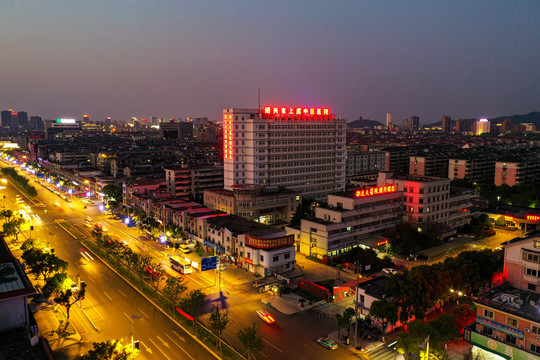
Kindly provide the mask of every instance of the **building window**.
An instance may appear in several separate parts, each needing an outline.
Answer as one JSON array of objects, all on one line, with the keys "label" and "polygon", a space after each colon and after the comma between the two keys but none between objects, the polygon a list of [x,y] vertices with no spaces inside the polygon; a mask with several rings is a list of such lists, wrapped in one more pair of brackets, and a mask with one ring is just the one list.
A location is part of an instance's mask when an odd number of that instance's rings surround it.
[{"label": "building window", "polygon": [[484,310],[484,317],[492,319],[494,319],[494,315],[493,311],[492,311],[485,309]]},{"label": "building window", "polygon": [[536,285],[534,284],[528,283],[528,290],[535,291],[536,291]]},{"label": "building window", "polygon": [[507,318],[507,325],[510,326],[514,327],[518,327],[518,320],[514,318],[508,317]]},{"label": "building window", "polygon": [[533,352],[539,354],[540,354],[540,345],[531,344],[531,348],[530,346],[531,352]]},{"label": "building window", "polygon": [[290,257],[290,253],[285,253],[284,255],[284,259],[289,259]]},{"label": "building window", "polygon": [[538,277],[538,271],[535,269],[526,268],[525,270],[525,274],[529,276],[536,277]]},{"label": "building window", "polygon": [[506,334],[506,342],[513,344],[516,344],[516,337],[509,334]]},{"label": "building window", "polygon": [[251,257],[251,253],[247,253],[247,258],[250,259]]},{"label": "building window", "polygon": [[490,336],[494,335],[493,334],[493,329],[489,327],[484,326],[482,330],[482,334]]},{"label": "building window", "polygon": [[260,261],[264,261],[264,256],[262,255],[260,255]]},{"label": "building window", "polygon": [[536,334],[540,334],[540,326],[532,325],[531,330],[532,333]]},{"label": "building window", "polygon": [[279,261],[279,255],[274,255],[273,258],[273,262],[275,262]]}]

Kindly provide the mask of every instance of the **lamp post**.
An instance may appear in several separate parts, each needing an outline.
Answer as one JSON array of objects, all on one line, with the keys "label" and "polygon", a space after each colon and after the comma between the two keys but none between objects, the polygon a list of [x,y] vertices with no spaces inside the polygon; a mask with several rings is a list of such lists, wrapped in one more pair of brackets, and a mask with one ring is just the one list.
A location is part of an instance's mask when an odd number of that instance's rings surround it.
[{"label": "lamp post", "polygon": [[358,305],[359,297],[358,293],[359,279],[359,272],[358,265],[360,265],[360,269],[362,266],[357,259],[354,264],[355,264],[356,281],[355,296],[355,314],[356,318],[355,325],[355,350],[357,347],[357,342],[358,322]]},{"label": "lamp post", "polygon": [[78,267],[78,275],[77,273],[78,286],[80,289],[80,275],[81,265],[86,265],[88,264],[81,261],[80,261],[77,263]]},{"label": "lamp post", "polygon": [[131,317],[132,328],[131,333],[131,342],[132,350],[134,347],[134,320],[138,319],[142,319],[143,317],[144,316],[139,316],[135,314],[132,314]]}]

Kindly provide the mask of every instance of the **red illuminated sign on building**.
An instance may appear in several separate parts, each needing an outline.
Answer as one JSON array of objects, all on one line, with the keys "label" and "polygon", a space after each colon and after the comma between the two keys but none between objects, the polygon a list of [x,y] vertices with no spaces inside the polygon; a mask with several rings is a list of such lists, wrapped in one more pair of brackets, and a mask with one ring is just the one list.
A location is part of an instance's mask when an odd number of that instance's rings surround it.
[{"label": "red illuminated sign on building", "polygon": [[248,235],[246,239],[246,245],[256,248],[265,249],[271,249],[289,246],[294,244],[294,235],[290,234],[292,235],[287,235],[282,237],[269,239],[265,238],[259,238]]},{"label": "red illuminated sign on building", "polygon": [[253,264],[253,260],[248,258],[245,258],[245,262],[248,264],[254,265]]},{"label": "red illuminated sign on building", "polygon": [[527,215],[526,218],[526,220],[533,221],[540,221],[540,215]]},{"label": "red illuminated sign on building", "polygon": [[504,216],[504,220],[507,221],[513,221],[514,219],[514,217],[512,216]]},{"label": "red illuminated sign on building", "polygon": [[385,194],[390,193],[396,192],[396,185],[386,185],[388,186],[374,187],[365,189],[357,190],[354,195],[355,197],[359,198]]},{"label": "red illuminated sign on building", "polygon": [[275,119],[286,120],[290,119],[297,120],[334,120],[334,115],[330,113],[330,108],[318,108],[296,107],[286,107],[268,106],[264,106],[262,110],[262,117],[266,119]]},{"label": "red illuminated sign on building", "polygon": [[233,142],[232,119],[232,115],[225,114],[223,121],[223,153],[224,159],[232,159],[233,151]]}]

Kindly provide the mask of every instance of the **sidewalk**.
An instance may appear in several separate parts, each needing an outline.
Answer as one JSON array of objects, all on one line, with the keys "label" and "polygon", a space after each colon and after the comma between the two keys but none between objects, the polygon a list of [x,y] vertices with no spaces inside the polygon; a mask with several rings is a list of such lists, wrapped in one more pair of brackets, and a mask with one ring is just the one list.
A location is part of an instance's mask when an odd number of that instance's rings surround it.
[{"label": "sidewalk", "polygon": [[75,332],[65,337],[59,336],[56,331],[60,325],[59,321],[56,315],[52,310],[52,306],[45,302],[39,304],[31,303],[30,308],[37,322],[39,331],[39,335],[47,339],[53,351],[54,351],[81,341],[81,336],[73,324],[69,325],[70,329]]},{"label": "sidewalk", "polygon": [[282,296],[274,295],[261,298],[261,302],[266,305],[277,310],[286,315],[291,315],[317,306],[318,303],[309,304],[309,301],[305,301],[303,307],[299,307],[299,300],[301,297],[295,294],[290,293],[280,295]]}]

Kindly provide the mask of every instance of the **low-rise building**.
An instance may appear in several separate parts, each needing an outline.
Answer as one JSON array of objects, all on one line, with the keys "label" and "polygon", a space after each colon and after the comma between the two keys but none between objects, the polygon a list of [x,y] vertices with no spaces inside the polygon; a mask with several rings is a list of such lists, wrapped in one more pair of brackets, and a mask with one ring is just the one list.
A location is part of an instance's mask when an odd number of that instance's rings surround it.
[{"label": "low-rise building", "polygon": [[208,207],[228,213],[244,217],[258,222],[267,224],[286,223],[290,222],[291,217],[298,205],[301,204],[301,195],[299,192],[291,191],[281,187],[274,187],[262,186],[254,184],[239,184],[231,186],[233,190],[219,189],[204,190],[204,205]]},{"label": "low-rise building", "polygon": [[538,359],[540,355],[540,260],[540,236],[536,235],[526,238],[516,238],[503,244],[504,248],[504,269],[503,273],[506,278],[499,279],[483,288],[481,294],[474,302],[477,307],[477,316],[476,321],[465,328],[464,339],[473,345],[472,351],[473,357],[500,359]]}]

